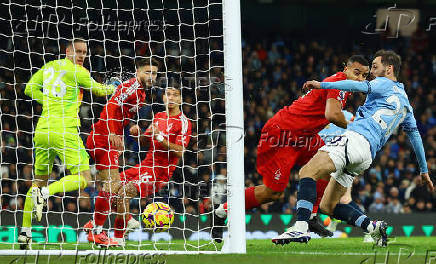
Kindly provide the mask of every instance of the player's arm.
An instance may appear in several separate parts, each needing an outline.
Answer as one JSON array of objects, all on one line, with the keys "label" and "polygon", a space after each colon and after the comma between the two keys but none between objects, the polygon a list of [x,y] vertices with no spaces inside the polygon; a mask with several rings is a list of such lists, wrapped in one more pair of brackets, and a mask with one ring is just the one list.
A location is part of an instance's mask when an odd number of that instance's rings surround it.
[{"label": "player's arm", "polygon": [[116,124],[122,122],[119,117],[122,116],[121,106],[118,104],[117,100],[111,100],[113,99],[109,100],[106,107],[107,115],[107,120],[109,135],[109,140],[111,144],[114,148],[118,150],[122,150],[124,145],[122,136],[116,134],[116,129],[119,124]]},{"label": "player's arm", "polygon": [[39,69],[35,74],[33,74],[31,78],[26,85],[24,93],[28,96],[35,100],[40,104],[43,104],[43,93],[41,90],[43,87],[43,68]]},{"label": "player's arm", "polygon": [[97,96],[103,96],[110,95],[115,91],[117,87],[120,83],[119,81],[113,81],[111,84],[107,85],[96,82],[90,75],[89,71],[85,69],[85,68],[81,66],[77,66],[76,68],[78,84],[82,87],[89,90],[94,94]]},{"label": "player's arm", "polygon": [[424,182],[429,186],[430,190],[433,190],[433,184],[428,173],[428,168],[426,160],[425,153],[421,136],[418,130],[416,125],[416,121],[413,115],[413,112],[408,112],[404,121],[401,125],[402,128],[406,133],[412,146],[418,161],[419,166],[420,170],[420,174]]},{"label": "player's arm", "polygon": [[151,129],[152,124],[150,124],[150,126],[146,129],[145,133],[141,134],[141,129],[138,125],[134,125],[130,127],[129,132],[130,130],[130,135],[134,137],[138,137],[139,135],[139,141],[141,145],[147,149],[149,146],[152,138],[152,134]]},{"label": "player's arm", "polygon": [[168,150],[172,152],[173,152],[174,155],[180,158],[181,157],[183,156],[184,148],[182,145],[180,145],[173,143],[169,142],[168,140],[164,138],[162,142],[160,142],[161,145]]},{"label": "player's arm", "polygon": [[345,117],[344,113],[342,111],[342,105],[340,101],[336,99],[332,98],[328,98],[326,102],[325,114],[325,118],[330,122],[341,128],[347,128],[348,122]]},{"label": "player's arm", "polygon": [[355,92],[359,92],[370,93],[371,91],[371,87],[370,82],[366,81],[361,81],[363,82],[348,80],[342,80],[344,81],[330,82],[326,82],[310,81],[306,82],[303,86],[303,89],[335,89],[344,91]]},{"label": "player's arm", "polygon": [[155,138],[159,143],[163,147],[171,152],[173,152],[174,155],[178,157],[182,157],[185,148],[184,145],[180,144],[180,142],[174,143],[173,143],[168,140],[162,135],[161,134],[156,124],[154,122],[152,125],[153,133]]},{"label": "player's arm", "polygon": [[[174,152],[174,154],[178,157],[182,157],[184,149],[184,146],[180,144],[172,143],[170,142],[161,135],[160,132],[157,127],[153,122],[147,129],[145,133],[141,135],[140,136],[140,142],[143,147],[148,148],[153,137],[153,134],[156,140],[166,149]],[[130,133],[135,136],[136,135],[140,133],[140,129],[139,126],[135,125],[130,128]]]}]

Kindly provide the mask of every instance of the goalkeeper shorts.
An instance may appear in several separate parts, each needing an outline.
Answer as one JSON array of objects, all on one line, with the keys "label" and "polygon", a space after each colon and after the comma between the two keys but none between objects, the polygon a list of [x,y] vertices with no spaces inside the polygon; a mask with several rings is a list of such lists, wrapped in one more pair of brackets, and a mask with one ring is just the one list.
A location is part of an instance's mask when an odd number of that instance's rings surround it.
[{"label": "goalkeeper shorts", "polygon": [[89,156],[77,131],[75,130],[60,132],[44,130],[36,130],[34,135],[35,173],[37,175],[50,175],[53,165],[55,157],[58,156],[72,175],[82,171],[89,170]]}]

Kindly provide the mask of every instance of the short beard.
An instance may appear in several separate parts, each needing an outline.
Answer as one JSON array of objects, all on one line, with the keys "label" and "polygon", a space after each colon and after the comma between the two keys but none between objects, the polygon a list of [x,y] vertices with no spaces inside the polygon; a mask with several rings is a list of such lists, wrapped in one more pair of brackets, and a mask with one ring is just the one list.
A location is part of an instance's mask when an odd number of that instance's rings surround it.
[{"label": "short beard", "polygon": [[386,66],[385,68],[382,72],[378,77],[386,77],[386,70],[387,72]]}]

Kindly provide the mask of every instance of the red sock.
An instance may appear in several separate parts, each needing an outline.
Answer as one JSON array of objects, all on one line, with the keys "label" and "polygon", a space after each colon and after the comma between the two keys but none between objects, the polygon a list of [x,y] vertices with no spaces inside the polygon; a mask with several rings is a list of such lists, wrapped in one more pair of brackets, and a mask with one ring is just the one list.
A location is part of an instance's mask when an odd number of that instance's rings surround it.
[{"label": "red sock", "polygon": [[249,187],[245,189],[245,210],[248,210],[259,207],[261,204],[256,200],[255,195],[255,187]]},{"label": "red sock", "polygon": [[114,234],[115,238],[123,238],[125,230],[126,225],[128,220],[126,220],[123,218],[117,218],[119,217],[115,218],[114,229],[115,227]]},{"label": "red sock", "polygon": [[[259,207],[261,204],[256,200],[255,195],[255,191],[254,193],[255,187],[249,187],[245,189],[245,210],[248,210]],[[225,211],[227,212],[228,205],[226,201],[223,206]]]},{"label": "red sock", "polygon": [[111,193],[102,191],[100,191],[96,199],[95,206],[94,219],[95,225],[100,226],[104,225],[106,219],[109,213],[110,207],[110,201]]},{"label": "red sock", "polygon": [[316,182],[316,184],[317,198],[315,203],[313,206],[313,208],[312,213],[316,214],[318,212],[319,206],[325,190],[329,182],[328,180],[321,179]]}]

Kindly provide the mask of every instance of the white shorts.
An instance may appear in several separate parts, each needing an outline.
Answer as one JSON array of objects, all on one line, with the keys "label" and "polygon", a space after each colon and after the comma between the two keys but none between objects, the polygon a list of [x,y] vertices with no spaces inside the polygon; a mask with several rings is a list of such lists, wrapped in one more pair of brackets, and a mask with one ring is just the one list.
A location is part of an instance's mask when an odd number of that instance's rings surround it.
[{"label": "white shorts", "polygon": [[336,169],[331,175],[338,183],[347,188],[352,186],[354,177],[359,175],[364,171],[369,168],[372,162],[372,157],[369,142],[361,135],[353,131],[348,130],[339,137],[329,142],[324,146],[319,149],[326,152],[327,152],[334,164]]}]

